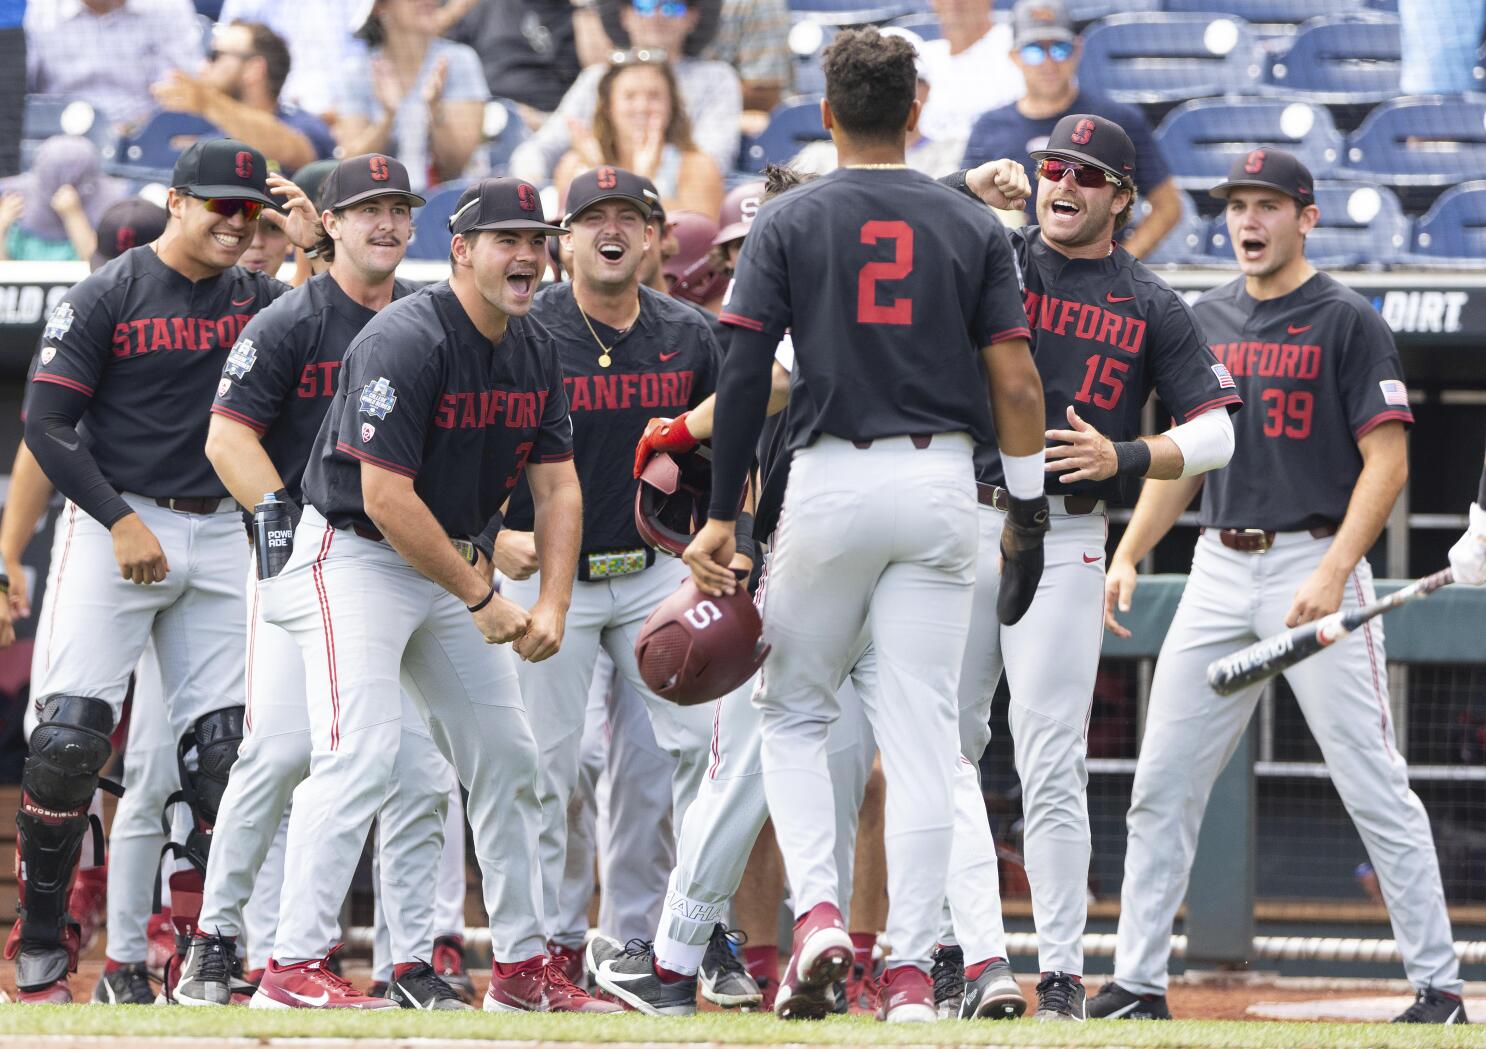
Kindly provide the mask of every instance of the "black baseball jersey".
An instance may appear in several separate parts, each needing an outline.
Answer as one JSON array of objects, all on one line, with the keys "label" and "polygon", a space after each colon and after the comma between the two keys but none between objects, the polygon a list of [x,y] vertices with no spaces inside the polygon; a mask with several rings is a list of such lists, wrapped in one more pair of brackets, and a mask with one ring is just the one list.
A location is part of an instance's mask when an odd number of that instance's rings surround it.
[{"label": "black baseball jersey", "polygon": [[1391,421],[1413,424],[1396,344],[1387,325],[1365,299],[1322,272],[1288,295],[1262,302],[1249,296],[1242,277],[1201,295],[1194,308],[1214,352],[1232,375],[1249,407],[1235,418],[1235,450],[1229,465],[1206,476],[1200,520],[1206,526],[1291,531],[1341,522],[1363,462],[1356,442],[1376,426]]},{"label": "black baseball jersey", "polygon": [[[1141,411],[1153,389],[1176,421],[1184,422],[1217,407],[1235,411],[1243,404],[1233,379],[1209,350],[1191,310],[1179,294],[1120,246],[1101,259],[1070,259],[1045,244],[1034,225],[1013,231],[1012,237],[1023,272],[1025,317],[1032,332],[1032,350],[1043,385],[1048,429],[1069,429],[1066,410],[1071,403],[1079,416],[1112,441],[1130,441],[1141,435]],[[1051,494],[1092,496],[1118,504],[1132,502],[1137,492],[1133,477],[1064,484],[1049,474],[1046,490]],[[990,442],[976,449],[977,476],[984,484],[1005,484],[997,447]]]},{"label": "black baseball jersey", "polygon": [[725,323],[778,336],[790,328],[798,355],[788,419],[790,450],[807,445],[820,433],[851,440],[963,431],[979,441],[991,436],[990,410],[979,352],[984,345],[1028,335],[1016,264],[1005,230],[985,207],[915,171],[843,168],[794,189],[762,207],[749,233],[721,317]]},{"label": "black baseball jersey", "polygon": [[84,420],[92,440],[91,451],[104,478],[118,491],[154,497],[222,497],[227,492],[204,454],[212,398],[229,351],[251,318],[290,288],[271,277],[234,267],[213,278],[194,282],[163,263],[148,245],[126,251],[72,288],[49,316],[33,382],[55,383],[90,397]]},{"label": "black baseball jersey", "polygon": [[[376,313],[348,297],[329,273],[320,273],[276,302],[249,322],[226,359],[211,411],[253,428],[262,438],[262,445],[292,498],[300,502],[303,477],[316,436],[337,388],[336,378],[348,346]],[[416,286],[401,280],[394,282],[394,300],[410,294]]]},{"label": "black baseball jersey", "polygon": [[512,318],[501,341],[492,343],[474,326],[446,280],[420,289],[388,306],[372,319],[347,349],[335,397],[320,429],[304,481],[304,496],[336,527],[375,527],[365,513],[360,480],[362,461],[414,479],[414,489],[449,535],[466,537],[480,534],[514,489],[528,460],[544,464],[572,458],[571,427],[557,352],[546,330],[529,318]]},{"label": "black baseball jersey", "polygon": [[[580,312],[569,283],[558,283],[540,291],[531,314],[551,334],[560,357],[572,423],[575,464],[583,490],[584,522],[582,549],[588,552],[636,548],[643,545],[635,525],[634,450],[650,418],[672,417],[695,406],[715,390],[719,352],[704,318],[685,304],[642,286],[638,320],[623,334],[589,317],[598,338],[611,349],[611,366],[605,369],[597,362],[601,351]],[[522,483],[514,495],[504,522],[510,527],[530,531],[534,516],[529,489]]]}]

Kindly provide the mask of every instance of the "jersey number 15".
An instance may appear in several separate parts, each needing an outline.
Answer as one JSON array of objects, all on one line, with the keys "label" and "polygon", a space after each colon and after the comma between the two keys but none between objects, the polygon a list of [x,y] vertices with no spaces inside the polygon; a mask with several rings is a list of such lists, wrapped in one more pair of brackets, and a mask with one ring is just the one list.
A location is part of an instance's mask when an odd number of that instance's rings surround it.
[{"label": "jersey number 15", "polygon": [[886,305],[877,304],[877,281],[901,280],[913,271],[913,228],[903,221],[870,220],[864,223],[860,231],[860,243],[873,246],[882,240],[892,240],[895,245],[895,258],[891,261],[873,261],[863,265],[858,276],[857,322],[863,324],[908,325],[912,323],[913,304],[911,298],[895,298]]}]

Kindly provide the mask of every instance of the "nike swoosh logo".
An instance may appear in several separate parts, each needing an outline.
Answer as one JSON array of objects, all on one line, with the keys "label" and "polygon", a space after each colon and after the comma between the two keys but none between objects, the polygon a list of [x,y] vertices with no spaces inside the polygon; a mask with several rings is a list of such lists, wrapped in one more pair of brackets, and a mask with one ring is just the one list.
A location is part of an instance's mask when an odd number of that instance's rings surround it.
[{"label": "nike swoosh logo", "polygon": [[408,992],[407,988],[403,986],[400,982],[394,981],[394,984],[407,1000],[412,1003],[413,1007],[417,1010],[427,1010],[432,1009],[432,999],[426,1004],[419,1002],[416,996]]},{"label": "nike swoosh logo", "polygon": [[1301,326],[1287,325],[1287,333],[1291,335],[1297,335],[1309,331],[1314,325],[1306,324],[1308,325]]},{"label": "nike swoosh logo", "polygon": [[1102,555],[1098,555],[1091,557],[1084,553],[1083,558],[1084,563],[1089,564],[1097,563],[1101,559]]},{"label": "nike swoosh logo", "polygon": [[606,978],[617,983],[623,983],[634,982],[648,978],[652,975],[646,972],[632,973],[624,973],[615,970],[613,962],[607,961],[600,966],[600,974]]},{"label": "nike swoosh logo", "polygon": [[659,360],[662,362],[666,362],[674,358],[680,354],[680,351],[674,351],[670,353],[665,353],[663,352],[659,354]]},{"label": "nike swoosh logo", "polygon": [[1121,1017],[1133,1011],[1139,1007],[1141,1002],[1138,1000],[1105,1015],[1107,1019],[1113,1019]]},{"label": "nike swoosh logo", "polygon": [[324,1006],[328,1002],[329,996],[328,992],[323,992],[317,997],[301,995],[287,990],[283,993],[309,1007],[319,1007]]},{"label": "nike swoosh logo", "polygon": [[231,300],[231,305],[239,307],[249,305],[254,301],[255,297],[254,296],[250,296],[243,300]]},{"label": "nike swoosh logo", "polygon": [[1106,302],[1113,304],[1131,301],[1136,297],[1134,296],[1127,296],[1119,297],[1115,296],[1111,293],[1106,293]]},{"label": "nike swoosh logo", "polygon": [[47,436],[69,452],[75,452],[80,448],[80,443],[77,439],[69,443],[54,433],[48,432]]}]

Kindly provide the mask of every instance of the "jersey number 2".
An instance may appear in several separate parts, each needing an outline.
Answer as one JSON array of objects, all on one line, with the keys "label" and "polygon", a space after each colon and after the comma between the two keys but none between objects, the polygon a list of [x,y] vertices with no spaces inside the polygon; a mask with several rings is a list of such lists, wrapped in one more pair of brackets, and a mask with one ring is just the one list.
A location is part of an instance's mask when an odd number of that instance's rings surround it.
[{"label": "jersey number 2", "polygon": [[895,244],[895,257],[893,261],[875,261],[864,264],[858,277],[858,323],[908,325],[912,323],[912,300],[908,298],[895,298],[887,305],[878,305],[876,286],[878,281],[900,280],[911,273],[913,266],[913,230],[905,221],[872,220],[863,224],[860,233],[860,243],[873,246],[882,240],[892,240]]}]

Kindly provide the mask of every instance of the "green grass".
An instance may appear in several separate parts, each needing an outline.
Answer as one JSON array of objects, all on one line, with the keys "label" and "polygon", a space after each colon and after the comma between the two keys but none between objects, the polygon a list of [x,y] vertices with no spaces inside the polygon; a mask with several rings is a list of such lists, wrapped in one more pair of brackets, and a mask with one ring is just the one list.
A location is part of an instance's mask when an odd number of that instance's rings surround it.
[{"label": "green grass", "polygon": [[931,1026],[888,1027],[865,1017],[838,1018],[818,1023],[786,1024],[767,1015],[705,1014],[690,1019],[645,1017],[633,1014],[604,1017],[533,1015],[390,1013],[366,1014],[134,1007],[45,1007],[0,1005],[0,1037],[38,1035],[169,1037],[201,1039],[204,1045],[217,1037],[278,1038],[426,1038],[561,1042],[864,1045],[982,1045],[1048,1047],[1128,1047],[1132,1049],[1448,1049],[1486,1046],[1486,1027],[1398,1027],[1382,1024],[1343,1024],[1204,1021],[1157,1023],[1110,1021],[1052,1025],[1029,1022],[942,1023]]}]

